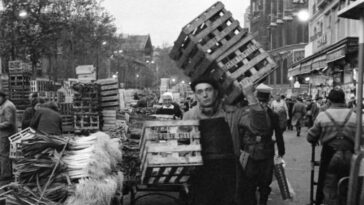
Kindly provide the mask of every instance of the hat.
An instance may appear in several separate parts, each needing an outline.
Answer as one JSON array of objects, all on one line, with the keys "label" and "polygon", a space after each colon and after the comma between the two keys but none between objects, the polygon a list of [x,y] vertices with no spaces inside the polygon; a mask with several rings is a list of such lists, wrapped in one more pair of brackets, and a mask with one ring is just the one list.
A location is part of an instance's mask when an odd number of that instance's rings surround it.
[{"label": "hat", "polygon": [[220,88],[219,87],[219,85],[217,81],[217,80],[214,79],[210,77],[201,77],[195,80],[191,83],[191,88],[194,92],[195,91],[195,87],[196,85],[201,83],[205,83],[209,84],[216,89]]},{"label": "hat", "polygon": [[259,101],[268,102],[270,97],[271,91],[274,89],[264,84],[261,84],[256,87],[257,95],[257,97]]},{"label": "hat", "polygon": [[0,90],[0,96],[5,97],[7,96],[5,92],[2,90]]},{"label": "hat", "polygon": [[168,97],[172,99],[173,101],[173,94],[170,92],[166,92],[162,94],[162,98]]}]

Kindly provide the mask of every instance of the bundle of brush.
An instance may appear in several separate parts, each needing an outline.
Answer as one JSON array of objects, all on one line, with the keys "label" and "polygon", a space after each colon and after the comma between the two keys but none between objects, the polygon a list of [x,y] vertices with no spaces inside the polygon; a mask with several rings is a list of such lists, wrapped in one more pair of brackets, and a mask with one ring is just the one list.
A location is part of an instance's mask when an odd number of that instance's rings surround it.
[{"label": "bundle of brush", "polygon": [[105,205],[110,205],[112,199],[115,195],[118,190],[121,192],[122,188],[123,178],[123,173],[119,172],[101,179],[87,178],[80,179],[75,189],[75,193],[67,199],[64,205]]},{"label": "bundle of brush", "polygon": [[16,178],[16,183],[10,185],[5,187],[8,191],[1,195],[5,196],[8,204],[35,204],[39,202],[39,204],[55,204],[63,202],[67,197],[69,189],[68,180],[65,174],[67,168],[60,162],[68,143],[68,138],[57,136],[51,136],[39,134],[35,134],[32,138],[21,141],[20,145],[23,158],[14,160],[14,174]]},{"label": "bundle of brush", "polygon": [[69,149],[61,160],[67,165],[68,174],[73,181],[79,181],[75,185],[75,193],[69,197],[65,203],[67,205],[78,205],[82,204],[93,205],[109,205],[111,200],[116,195],[117,191],[122,189],[123,175],[119,170],[118,165],[121,164],[122,156],[120,145],[120,140],[116,138],[112,140],[106,133],[98,132],[86,137],[75,137],[70,143]]},{"label": "bundle of brush", "polygon": [[98,132],[86,137],[77,137],[70,141],[69,150],[65,154],[62,160],[67,167],[68,174],[71,179],[77,179],[86,177],[99,178],[103,178],[110,175],[117,170],[118,164],[120,164],[122,160],[122,154],[120,148],[120,144],[117,139],[115,140],[111,139],[106,133]]}]

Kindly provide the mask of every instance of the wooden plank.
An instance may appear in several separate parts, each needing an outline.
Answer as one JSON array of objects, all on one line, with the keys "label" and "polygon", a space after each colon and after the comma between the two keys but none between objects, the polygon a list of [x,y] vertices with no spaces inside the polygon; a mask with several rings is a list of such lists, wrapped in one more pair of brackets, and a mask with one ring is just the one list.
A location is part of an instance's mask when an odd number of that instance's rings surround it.
[{"label": "wooden plank", "polygon": [[118,81],[119,80],[112,78],[109,78],[105,79],[100,79],[96,81],[96,83],[101,85],[108,84],[112,84],[116,83],[117,85]]},{"label": "wooden plank", "polygon": [[117,101],[115,102],[103,102],[101,103],[101,107],[104,107],[107,106],[105,107],[110,106],[119,106],[119,102]]},{"label": "wooden plank", "polygon": [[100,92],[101,97],[102,96],[106,96],[118,94],[120,92],[116,89],[114,90],[104,91]]},{"label": "wooden plank", "polygon": [[244,65],[230,75],[235,79],[236,79],[242,75],[251,68],[253,67],[260,62],[268,57],[269,57],[269,55],[267,52],[256,57],[250,61],[249,62],[249,63]]},{"label": "wooden plank", "polygon": [[105,90],[111,90],[115,89],[118,90],[119,89],[118,84],[114,84],[110,85],[101,85],[101,92],[103,92]]},{"label": "wooden plank", "polygon": [[174,120],[172,121],[145,121],[144,123],[144,127],[160,127],[177,126],[199,126],[199,121],[197,120]]},{"label": "wooden plank", "polygon": [[112,96],[102,97],[101,100],[102,102],[107,101],[115,101],[119,102],[119,96],[117,95]]}]

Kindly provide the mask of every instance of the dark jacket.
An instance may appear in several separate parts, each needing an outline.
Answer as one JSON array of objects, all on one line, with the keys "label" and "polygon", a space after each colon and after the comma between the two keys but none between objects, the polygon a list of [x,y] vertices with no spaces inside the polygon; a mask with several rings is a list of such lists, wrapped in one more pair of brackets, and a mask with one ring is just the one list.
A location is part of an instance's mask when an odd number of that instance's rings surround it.
[{"label": "dark jacket", "polygon": [[24,112],[22,122],[22,129],[27,129],[25,128],[29,127],[34,115],[35,115],[36,109],[35,111],[34,107],[28,107]]},{"label": "dark jacket", "polygon": [[272,138],[274,133],[277,144],[278,150],[278,154],[282,157],[285,153],[285,148],[282,131],[279,125],[279,116],[269,108],[259,108],[260,105],[253,105],[248,108],[242,118],[242,122],[243,126],[241,130],[241,138],[242,146],[243,150],[249,153],[252,158],[258,160],[270,158],[274,156],[274,142]]},{"label": "dark jacket", "polygon": [[182,112],[178,104],[176,103],[171,103],[173,104],[169,107],[168,108],[163,106],[163,107],[157,110],[156,113],[156,114],[169,115],[173,115],[179,118],[182,118]]},{"label": "dark jacket", "polygon": [[58,112],[51,109],[50,108],[42,107],[37,110],[30,124],[30,127],[40,132],[48,134],[57,135],[61,135],[62,133],[62,118],[60,114]]}]

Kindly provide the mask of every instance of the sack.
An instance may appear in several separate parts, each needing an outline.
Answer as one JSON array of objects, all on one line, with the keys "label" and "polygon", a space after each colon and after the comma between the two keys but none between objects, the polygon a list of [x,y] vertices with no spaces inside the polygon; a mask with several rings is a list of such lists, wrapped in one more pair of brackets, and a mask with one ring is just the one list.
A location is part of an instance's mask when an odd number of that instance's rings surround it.
[{"label": "sack", "polygon": [[[290,199],[292,199],[292,197],[289,185],[288,184],[288,180],[285,174],[284,163],[283,159],[279,157],[277,157],[276,159],[275,157],[274,168],[274,173],[277,180],[278,184],[281,194],[283,200]],[[292,187],[291,190],[293,190]]]},{"label": "sack", "polygon": [[244,171],[245,169],[249,159],[249,153],[242,150],[240,150],[239,162],[243,169]]}]

